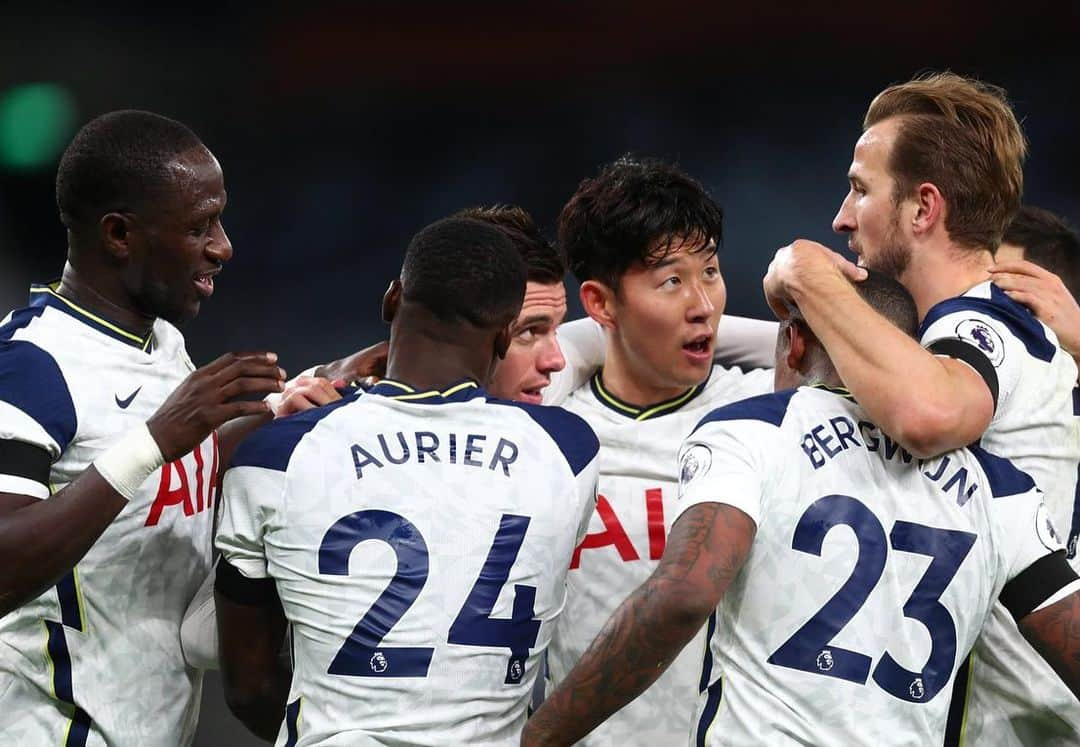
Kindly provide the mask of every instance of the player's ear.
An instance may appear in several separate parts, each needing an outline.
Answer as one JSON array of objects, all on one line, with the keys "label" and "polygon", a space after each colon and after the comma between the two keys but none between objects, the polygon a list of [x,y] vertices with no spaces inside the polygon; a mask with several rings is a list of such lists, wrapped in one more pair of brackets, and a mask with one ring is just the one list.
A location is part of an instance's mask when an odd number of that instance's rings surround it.
[{"label": "player's ear", "polygon": [[595,321],[602,327],[612,329],[616,326],[614,311],[614,291],[603,283],[593,280],[587,280],[580,285],[580,297],[583,308],[587,315]]},{"label": "player's ear", "polygon": [[102,216],[97,225],[99,238],[107,253],[112,257],[119,260],[127,260],[132,252],[132,235],[134,231],[134,220],[131,214],[119,212],[109,212]]},{"label": "player's ear", "polygon": [[918,185],[915,192],[915,211],[912,217],[912,230],[916,235],[925,234],[941,221],[944,216],[945,208],[944,198],[936,185],[928,182]]},{"label": "player's ear", "polygon": [[805,325],[793,320],[790,324],[786,325],[787,345],[786,362],[788,367],[793,371],[804,373],[804,364],[807,352],[807,342],[806,335],[808,331]]},{"label": "player's ear", "polygon": [[383,297],[381,309],[381,313],[383,321],[391,324],[395,317],[400,306],[402,293],[402,285],[400,279],[394,279],[390,284]]}]

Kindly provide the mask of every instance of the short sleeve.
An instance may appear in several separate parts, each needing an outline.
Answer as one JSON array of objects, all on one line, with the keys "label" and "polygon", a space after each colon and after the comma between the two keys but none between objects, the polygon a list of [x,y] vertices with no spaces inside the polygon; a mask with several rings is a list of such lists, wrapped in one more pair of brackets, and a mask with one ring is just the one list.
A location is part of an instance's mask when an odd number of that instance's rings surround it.
[{"label": "short sleeve", "polygon": [[970,365],[984,380],[994,396],[995,406],[1007,401],[1019,383],[1024,360],[1033,357],[1049,363],[1057,351],[1057,345],[1050,339],[1041,323],[1027,311],[1007,298],[999,300],[1000,290],[991,288],[992,299],[962,297],[941,303],[931,309],[920,328],[920,339],[923,346],[933,353],[958,359]]},{"label": "short sleeve", "polygon": [[48,496],[47,474],[47,469],[38,467],[33,451],[47,453],[49,463],[55,462],[74,439],[78,427],[76,413],[69,388],[55,358],[29,341],[0,341],[0,442],[13,442],[6,447],[0,443],[0,492],[30,493],[40,497]]},{"label": "short sleeve", "polygon": [[738,366],[745,369],[771,369],[775,364],[776,339],[779,327],[779,322],[754,319],[725,314],[721,318],[717,330],[714,360],[724,366]]},{"label": "short sleeve", "polygon": [[703,423],[681,446],[679,456],[679,497],[676,518],[691,507],[703,503],[723,503],[737,508],[748,515],[756,524],[760,522],[765,485],[769,471],[765,446],[776,438],[777,426],[758,420],[723,420]]},{"label": "short sleeve", "polygon": [[993,499],[991,503],[992,518],[998,529],[996,536],[1000,538],[1000,547],[1006,571],[1006,580],[1011,581],[1043,557],[1064,549],[1063,543],[1038,490],[1032,490],[1022,494]]},{"label": "short sleeve", "polygon": [[269,501],[277,500],[283,493],[286,476],[284,472],[263,467],[245,466],[233,466],[224,475],[222,489],[222,516],[216,539],[216,546],[226,561],[247,578],[262,579],[269,577],[264,542],[266,520],[270,511]]}]

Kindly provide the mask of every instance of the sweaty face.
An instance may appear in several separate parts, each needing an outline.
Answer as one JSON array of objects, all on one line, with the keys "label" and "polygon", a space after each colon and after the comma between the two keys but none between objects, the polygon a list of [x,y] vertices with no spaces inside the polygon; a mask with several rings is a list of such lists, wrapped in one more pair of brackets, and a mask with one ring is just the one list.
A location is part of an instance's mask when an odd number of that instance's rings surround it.
[{"label": "sweaty face", "polygon": [[542,391],[550,382],[551,374],[564,368],[565,362],[556,337],[556,329],[566,316],[567,309],[565,288],[562,283],[546,284],[528,281],[523,305],[512,331],[512,341],[504,359],[500,362],[489,385],[489,391],[497,397],[536,404],[542,402]]},{"label": "sweaty face", "polygon": [[675,239],[670,252],[659,262],[633,265],[622,277],[615,297],[616,345],[619,355],[642,389],[656,392],[685,389],[699,384],[708,376],[713,364],[713,352],[717,327],[726,303],[726,289],[713,248],[702,250],[701,240]]},{"label": "sweaty face", "polygon": [[888,160],[898,127],[898,122],[894,119],[881,122],[866,130],[857,142],[848,175],[850,188],[833,223],[833,230],[849,234],[848,246],[858,257],[858,264],[898,279],[908,267],[911,257],[910,243],[901,228],[901,207],[894,199],[895,181],[888,170]]},{"label": "sweaty face", "polygon": [[125,286],[142,312],[178,324],[189,321],[198,314],[202,300],[214,292],[214,277],[232,256],[232,248],[221,222],[226,196],[221,168],[211,153],[203,147],[181,155],[170,164],[171,181],[167,194],[154,204],[135,214],[131,252],[125,276]]}]

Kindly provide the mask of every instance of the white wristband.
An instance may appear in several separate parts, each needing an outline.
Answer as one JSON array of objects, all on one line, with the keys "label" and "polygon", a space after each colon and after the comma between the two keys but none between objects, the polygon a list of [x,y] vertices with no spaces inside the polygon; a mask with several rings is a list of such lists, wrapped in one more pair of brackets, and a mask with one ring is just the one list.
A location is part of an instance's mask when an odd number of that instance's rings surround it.
[{"label": "white wristband", "polygon": [[145,424],[140,424],[121,438],[94,461],[93,465],[99,473],[116,491],[130,501],[139,488],[148,477],[165,463],[161,450]]}]

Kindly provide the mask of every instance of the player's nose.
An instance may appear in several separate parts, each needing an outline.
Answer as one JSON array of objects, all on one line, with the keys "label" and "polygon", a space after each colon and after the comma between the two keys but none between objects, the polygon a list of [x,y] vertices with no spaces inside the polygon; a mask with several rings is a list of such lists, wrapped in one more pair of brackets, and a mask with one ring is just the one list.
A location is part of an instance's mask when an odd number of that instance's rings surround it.
[{"label": "player's nose", "polygon": [[206,250],[207,255],[219,263],[224,263],[229,261],[233,255],[233,248],[230,240],[222,224],[217,223],[217,229],[211,240],[207,243]]},{"label": "player's nose", "polygon": [[709,290],[704,284],[697,282],[692,287],[687,310],[687,320],[694,322],[705,320],[711,317],[716,308],[715,304]]},{"label": "player's nose", "polygon": [[550,340],[546,341],[537,362],[537,367],[539,371],[545,374],[549,374],[564,370],[566,363],[565,358],[558,343],[556,336],[552,333]]},{"label": "player's nose", "polygon": [[853,232],[855,229],[854,212],[851,205],[851,194],[850,193],[845,198],[833,220],[832,225],[833,231],[837,233]]}]

